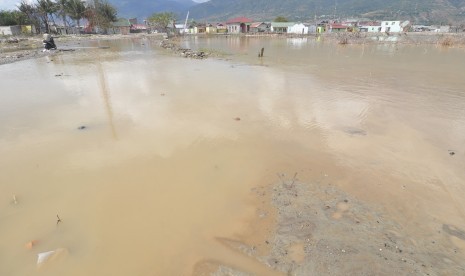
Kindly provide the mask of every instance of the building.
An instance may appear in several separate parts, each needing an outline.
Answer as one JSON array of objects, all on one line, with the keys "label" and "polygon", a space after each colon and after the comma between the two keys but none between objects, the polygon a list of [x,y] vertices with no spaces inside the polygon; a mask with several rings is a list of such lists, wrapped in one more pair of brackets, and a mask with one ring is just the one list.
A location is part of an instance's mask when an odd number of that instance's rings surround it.
[{"label": "building", "polygon": [[309,32],[309,27],[301,23],[297,23],[293,25],[288,27],[287,33],[292,34],[308,34]]},{"label": "building", "polygon": [[268,24],[264,22],[253,22],[250,27],[250,31],[254,33],[259,33],[268,32],[269,30],[269,24]]},{"label": "building", "polygon": [[402,21],[382,21],[381,24],[381,32],[392,33],[396,33],[403,32],[407,29],[410,24],[410,22],[408,21],[400,22]]},{"label": "building", "polygon": [[210,23],[206,25],[206,33],[209,34],[216,34],[217,32],[217,28],[216,24],[212,24]]},{"label": "building", "polygon": [[109,28],[108,31],[109,34],[119,34],[126,35],[130,33],[131,24],[130,23],[128,19],[121,18],[117,20],[119,21],[113,22],[112,27]]},{"label": "building", "polygon": [[338,23],[334,23],[329,25],[329,31],[332,32],[347,32],[349,30],[349,26],[348,26],[344,24]]},{"label": "building", "polygon": [[194,26],[194,34],[201,34],[206,33],[207,26],[205,25],[207,24],[196,24],[198,25]]},{"label": "building", "polygon": [[228,30],[226,24],[221,23],[217,23],[216,25],[217,33],[222,34],[228,33],[227,32]]},{"label": "building", "polygon": [[0,35],[5,36],[12,35],[16,36],[21,34],[21,26],[17,25],[18,26],[0,26]]},{"label": "building", "polygon": [[148,29],[146,25],[142,24],[132,24],[130,27],[130,32],[133,33],[147,33],[148,31]]},{"label": "building", "polygon": [[244,17],[237,17],[239,18],[234,18],[227,21],[226,24],[228,32],[229,33],[233,34],[246,33],[250,32],[250,27],[252,23],[252,20],[248,18]]},{"label": "building", "polygon": [[292,26],[296,25],[295,24],[294,22],[271,22],[271,32],[276,33],[288,33],[288,29]]}]

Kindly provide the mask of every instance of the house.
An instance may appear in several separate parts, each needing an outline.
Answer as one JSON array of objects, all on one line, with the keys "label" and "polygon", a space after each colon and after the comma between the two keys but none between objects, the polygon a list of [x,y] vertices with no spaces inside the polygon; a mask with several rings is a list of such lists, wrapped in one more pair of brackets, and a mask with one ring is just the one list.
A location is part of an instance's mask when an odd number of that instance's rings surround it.
[{"label": "house", "polygon": [[13,35],[15,36],[21,34],[21,26],[17,25],[18,26],[0,26],[0,35],[5,36],[9,35]]},{"label": "house", "polygon": [[217,33],[217,29],[216,24],[212,24],[210,23],[206,25],[206,33],[209,34],[215,34]]},{"label": "house", "polygon": [[226,24],[221,23],[217,23],[216,25],[217,33],[222,34],[228,33],[227,32],[228,30]]},{"label": "house", "polygon": [[317,32],[317,25],[313,24],[304,24],[308,29],[308,34],[313,34]]},{"label": "house", "polygon": [[344,24],[338,23],[334,23],[329,25],[329,32],[347,32],[349,30],[349,26],[348,26]]},{"label": "house", "polygon": [[206,33],[206,24],[199,24],[195,26],[194,27],[194,33],[197,34],[201,34]]},{"label": "house", "polygon": [[132,24],[130,27],[130,32],[133,33],[147,33],[148,29],[146,25],[142,24]]},{"label": "house", "polygon": [[295,25],[295,23],[291,22],[271,22],[271,32],[276,33],[288,33],[289,26],[290,27]]},{"label": "house", "polygon": [[287,33],[294,34],[308,34],[308,26],[305,25],[301,23],[296,23],[288,28]]},{"label": "house", "polygon": [[362,21],[357,24],[357,28],[359,32],[367,32],[372,33],[381,32],[381,24],[380,22],[372,21]]},{"label": "house", "polygon": [[320,34],[326,32],[328,29],[328,25],[327,21],[323,21],[319,23],[318,23],[316,27],[316,33]]},{"label": "house", "polygon": [[186,26],[183,24],[175,24],[175,27],[176,33],[180,34],[189,33],[188,31],[188,27],[190,26]]},{"label": "house", "polygon": [[112,27],[109,28],[108,31],[109,34],[120,34],[125,35],[129,34],[131,26],[131,25],[128,19],[121,18],[114,22],[113,21]]},{"label": "house", "polygon": [[410,22],[408,21],[400,22],[402,21],[382,21],[381,24],[381,32],[392,33],[396,33],[403,32],[407,29],[410,24]]},{"label": "house", "polygon": [[253,22],[250,27],[250,31],[254,33],[261,33],[269,31],[269,25],[267,23],[263,22]]},{"label": "house", "polygon": [[252,23],[252,20],[248,18],[244,17],[237,17],[239,18],[234,18],[229,20],[226,22],[228,33],[236,34],[241,33],[246,33],[250,32],[250,27]]}]

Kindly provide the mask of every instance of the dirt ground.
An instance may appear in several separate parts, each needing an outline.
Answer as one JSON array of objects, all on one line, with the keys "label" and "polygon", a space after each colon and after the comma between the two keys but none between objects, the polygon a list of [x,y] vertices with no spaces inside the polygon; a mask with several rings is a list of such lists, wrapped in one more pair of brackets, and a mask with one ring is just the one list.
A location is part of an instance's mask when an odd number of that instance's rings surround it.
[{"label": "dirt ground", "polygon": [[[291,177],[280,174],[277,182],[269,186],[256,188],[252,191],[261,202],[257,212],[256,222],[252,223],[253,231],[263,235],[262,241],[222,240],[225,245],[261,263],[281,275],[465,275],[464,254],[449,239],[465,240],[465,231],[450,225],[438,225],[436,234],[429,240],[417,242],[402,235],[403,229],[394,221],[390,220],[375,206],[370,206],[349,196],[330,183],[324,175],[318,180],[312,183],[299,182],[296,175]],[[198,264],[193,275],[228,275],[241,276],[257,274],[240,268],[210,260]],[[263,230],[267,230],[264,236]]]}]

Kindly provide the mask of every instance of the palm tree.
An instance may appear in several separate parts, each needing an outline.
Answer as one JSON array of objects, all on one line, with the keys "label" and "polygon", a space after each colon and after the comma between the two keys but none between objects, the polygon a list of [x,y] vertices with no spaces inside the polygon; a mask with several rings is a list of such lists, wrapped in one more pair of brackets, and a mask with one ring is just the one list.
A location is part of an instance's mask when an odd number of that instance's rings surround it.
[{"label": "palm tree", "polygon": [[102,28],[106,29],[110,27],[112,22],[116,22],[117,20],[117,12],[116,8],[111,5],[110,3],[105,0],[105,1],[101,2],[97,2],[98,4],[96,8],[97,8],[97,12],[99,19],[100,24]]},{"label": "palm tree", "polygon": [[70,18],[76,21],[76,24],[78,28],[79,31],[80,29],[80,20],[85,17],[86,8],[83,1],[79,0],[68,0],[66,8],[67,13]]},{"label": "palm tree", "polygon": [[57,0],[57,3],[56,3],[58,7],[57,6],[58,10],[57,13],[62,19],[64,26],[66,34],[67,32],[67,24],[66,20],[67,14],[67,10],[68,0]]},{"label": "palm tree", "polygon": [[58,10],[58,5],[50,0],[37,0],[36,6],[37,10],[40,15],[40,17],[44,24],[46,29],[46,32],[50,32],[50,24],[49,20],[51,19],[53,22],[53,14],[57,12]]},{"label": "palm tree", "polygon": [[37,33],[40,33],[40,18],[38,15],[37,9],[34,4],[29,4],[26,0],[22,0],[17,7],[20,12],[24,14],[35,27]]}]

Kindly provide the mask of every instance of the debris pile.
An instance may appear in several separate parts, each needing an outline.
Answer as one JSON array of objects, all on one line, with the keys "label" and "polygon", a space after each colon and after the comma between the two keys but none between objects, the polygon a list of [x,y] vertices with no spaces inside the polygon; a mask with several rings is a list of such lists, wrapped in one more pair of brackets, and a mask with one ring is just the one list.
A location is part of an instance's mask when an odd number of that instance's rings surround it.
[{"label": "debris pile", "polygon": [[199,59],[203,59],[207,58],[210,54],[203,51],[195,51],[191,49],[185,48],[183,48],[176,44],[167,40],[163,40],[160,45],[163,48],[172,50],[174,53],[178,54],[183,57],[190,58]]}]

